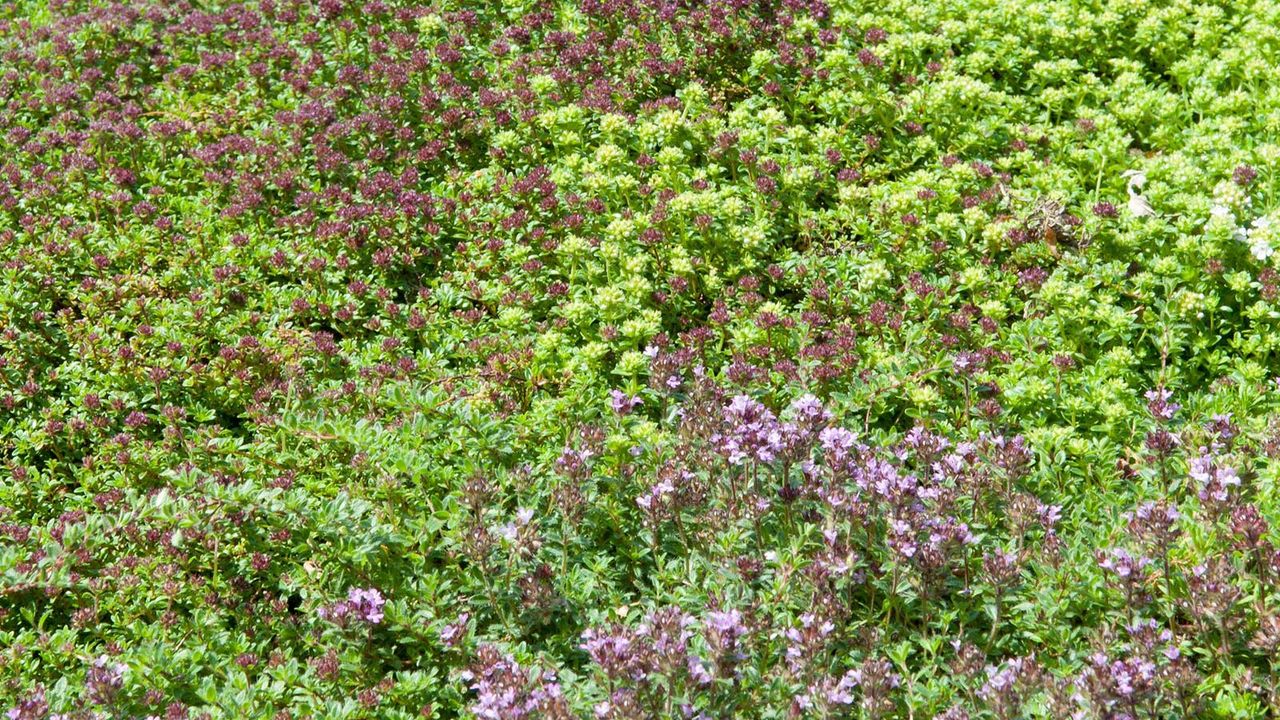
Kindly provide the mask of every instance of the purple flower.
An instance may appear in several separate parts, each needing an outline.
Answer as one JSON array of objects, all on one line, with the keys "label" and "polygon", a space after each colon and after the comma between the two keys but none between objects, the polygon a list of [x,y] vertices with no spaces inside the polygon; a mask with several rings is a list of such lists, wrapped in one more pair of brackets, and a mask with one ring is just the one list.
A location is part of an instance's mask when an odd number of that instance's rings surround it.
[{"label": "purple flower", "polygon": [[534,511],[529,508],[518,508],[514,522],[503,524],[498,530],[498,534],[510,543],[516,544],[528,539],[528,533],[521,533],[529,528],[531,522],[534,516]]},{"label": "purple flower", "polygon": [[649,673],[643,663],[641,650],[633,640],[626,628],[616,626],[607,631],[593,628],[585,632],[580,647],[588,653],[595,664],[602,668],[609,677],[619,679],[625,678],[641,682]]},{"label": "purple flower", "polygon": [[657,665],[664,673],[670,674],[674,669],[687,664],[688,642],[692,634],[689,628],[695,624],[695,619],[676,607],[665,607],[650,613],[637,628],[637,635],[645,638],[653,648]]},{"label": "purple flower", "polygon": [[1239,433],[1239,429],[1233,422],[1231,412],[1222,414],[1215,414],[1206,425],[1206,430],[1214,436],[1211,442],[1211,450],[1218,451],[1228,448]]},{"label": "purple flower", "polygon": [[369,624],[378,624],[384,619],[383,610],[385,603],[385,599],[379,590],[370,588],[353,588],[349,590],[348,601],[351,605],[354,613],[360,619]]},{"label": "purple flower", "polygon": [[857,685],[857,671],[851,670],[844,674],[836,684],[832,687],[826,688],[824,693],[827,703],[831,705],[849,705],[853,703],[854,699],[852,692],[853,688]]},{"label": "purple flower", "polygon": [[453,648],[457,647],[462,637],[466,633],[468,626],[470,617],[469,613],[464,612],[460,614],[454,622],[445,626],[440,632],[440,638],[442,643],[448,648]]},{"label": "purple flower", "polygon": [[986,695],[1005,691],[1014,686],[1021,668],[1022,664],[1018,659],[1001,666],[991,666],[987,668],[987,679],[979,693]]},{"label": "purple flower", "polygon": [[1136,657],[1120,660],[1112,660],[1103,653],[1096,653],[1090,657],[1085,673],[1086,682],[1095,701],[1104,707],[1128,707],[1151,691],[1156,677],[1156,664],[1146,658]]},{"label": "purple flower", "polygon": [[384,619],[383,609],[385,605],[385,599],[379,590],[371,588],[350,588],[346,599],[320,609],[318,614],[322,618],[344,626],[350,620],[360,621],[372,625],[378,624]]},{"label": "purple flower", "polygon": [[790,407],[792,415],[796,420],[808,423],[819,424],[829,421],[832,414],[826,410],[819,399],[810,393],[794,400]]},{"label": "purple flower", "polygon": [[1163,502],[1147,502],[1141,505],[1134,511],[1125,515],[1130,531],[1139,539],[1155,547],[1160,554],[1164,554],[1178,538],[1181,532],[1177,525],[1182,515],[1172,503]]},{"label": "purple flower", "polygon": [[687,669],[691,677],[700,685],[706,686],[711,684],[714,679],[706,662],[700,658],[690,654],[687,661]]},{"label": "purple flower", "polygon": [[662,506],[663,499],[672,494],[675,490],[674,486],[669,478],[664,478],[652,486],[649,491],[641,495],[637,496],[636,501],[637,505],[644,510],[652,513]]},{"label": "purple flower", "polygon": [[872,67],[881,68],[884,64],[883,60],[873,52],[864,48],[858,52],[857,56],[860,63],[867,67]]},{"label": "purple flower", "polygon": [[952,365],[955,372],[962,375],[973,375],[980,371],[984,363],[982,356],[972,352],[964,351],[959,353],[953,358]]},{"label": "purple flower", "polygon": [[899,519],[894,519],[889,522],[889,535],[887,539],[890,549],[902,556],[909,559],[915,556],[918,549],[914,528],[908,523]]},{"label": "purple flower", "polygon": [[880,458],[872,457],[866,459],[864,463],[853,470],[853,479],[860,489],[872,491],[881,498],[895,505],[913,505],[918,499],[919,482],[914,475],[900,473],[898,467]]},{"label": "purple flower", "polygon": [[554,672],[523,668],[510,656],[502,653],[492,646],[486,645],[478,649],[476,662],[461,675],[476,695],[470,709],[473,715],[484,720],[514,720],[526,718],[569,719],[571,715]]},{"label": "purple flower", "polygon": [[726,611],[712,611],[708,613],[706,626],[723,641],[732,641],[745,634],[746,629],[740,612],[734,608]]},{"label": "purple flower", "polygon": [[850,670],[839,678],[825,676],[816,682],[809,684],[805,691],[796,697],[795,706],[803,711],[818,709],[823,710],[852,705],[855,701],[854,690],[858,684],[858,670]]},{"label": "purple flower", "polygon": [[812,613],[806,613],[800,616],[800,627],[788,628],[783,635],[787,642],[785,654],[787,665],[793,673],[799,674],[803,672],[811,659],[820,654],[826,647],[827,639],[835,629],[835,624],[828,620],[820,620]]},{"label": "purple flower", "polygon": [[861,705],[867,718],[877,718],[887,716],[892,712],[894,705],[892,691],[900,686],[901,677],[894,672],[888,661],[873,658],[864,661],[860,667],[849,672],[845,677],[853,685],[861,688],[862,694]]},{"label": "purple flower", "polygon": [[1173,392],[1163,388],[1146,391],[1145,396],[1148,402],[1148,412],[1158,421],[1170,421],[1182,406],[1178,404],[1169,402]]},{"label": "purple flower", "polygon": [[1048,505],[1040,503],[1037,508],[1037,514],[1043,528],[1047,531],[1052,531],[1057,525],[1061,518],[1063,509],[1061,505]]},{"label": "purple flower", "polygon": [[1112,218],[1118,217],[1119,213],[1114,204],[1106,201],[1103,201],[1095,204],[1092,208],[1092,211],[1097,217]]},{"label": "purple flower", "polygon": [[1202,502],[1217,504],[1226,503],[1233,487],[1239,486],[1241,481],[1236,471],[1232,468],[1219,465],[1215,458],[1207,454],[1203,454],[1189,462],[1189,476],[1200,485],[1199,496]]},{"label": "purple flower", "polygon": [[714,654],[713,659],[717,675],[721,677],[732,677],[736,672],[736,664],[745,657],[739,646],[739,640],[748,632],[741,613],[735,609],[728,610],[714,610],[709,612],[704,623],[704,628],[707,644]]},{"label": "purple flower", "polygon": [[1004,587],[1010,585],[1019,578],[1021,571],[1017,554],[1001,549],[997,549],[983,556],[983,568],[987,575],[997,587]]},{"label": "purple flower", "polygon": [[740,465],[749,460],[761,463],[772,463],[784,448],[784,432],[775,415],[762,404],[746,395],[738,395],[725,407],[723,417],[724,430],[712,438],[731,464]]},{"label": "purple flower", "polygon": [[1152,559],[1145,557],[1135,557],[1123,548],[1113,548],[1102,556],[1099,561],[1099,566],[1110,571],[1123,580],[1127,581],[1140,579],[1144,570],[1152,563]]},{"label": "purple flower", "polygon": [[1033,691],[1041,674],[1041,669],[1031,658],[1015,658],[997,666],[986,667],[986,679],[977,694],[988,704],[998,717],[1011,717],[1020,716],[1025,697]]},{"label": "purple flower", "polygon": [[91,702],[100,705],[109,705],[123,686],[124,673],[127,666],[112,661],[109,657],[102,655],[95,659],[86,675],[85,682],[86,691]]},{"label": "purple flower", "polygon": [[45,699],[45,692],[43,687],[38,687],[29,695],[6,713],[7,720],[40,720],[45,717],[48,711],[48,705]]},{"label": "purple flower", "polygon": [[850,431],[844,428],[836,427],[830,427],[822,430],[819,434],[819,441],[823,449],[830,457],[833,464],[844,462],[849,456],[856,443],[856,436]]},{"label": "purple flower", "polygon": [[576,450],[566,445],[556,463],[556,469],[565,476],[576,479],[584,479],[591,473],[591,461],[595,454],[594,450],[588,449]]},{"label": "purple flower", "polygon": [[643,405],[642,399],[637,396],[629,396],[621,391],[613,388],[610,392],[612,410],[619,416],[626,415]]}]

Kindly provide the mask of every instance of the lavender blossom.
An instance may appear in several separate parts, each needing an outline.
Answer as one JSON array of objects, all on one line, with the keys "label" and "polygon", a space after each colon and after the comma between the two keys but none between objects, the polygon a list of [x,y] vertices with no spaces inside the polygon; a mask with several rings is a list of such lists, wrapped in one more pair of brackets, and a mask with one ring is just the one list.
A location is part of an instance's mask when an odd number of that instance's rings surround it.
[{"label": "lavender blossom", "polygon": [[45,691],[43,687],[37,687],[32,693],[20,701],[5,714],[6,720],[42,720],[47,715],[49,708],[45,698]]},{"label": "lavender blossom", "polygon": [[637,396],[629,396],[625,393],[616,389],[610,390],[611,406],[614,413],[620,416],[629,414],[643,405],[643,400]]},{"label": "lavender blossom", "polygon": [[484,720],[571,720],[572,716],[554,672],[525,669],[510,656],[502,653],[492,646],[485,645],[477,651],[477,660],[470,668],[462,673],[462,678],[476,695],[469,709],[475,716]]},{"label": "lavender blossom", "polygon": [[735,396],[724,410],[723,418],[724,430],[713,438],[721,453],[734,465],[741,465],[748,461],[768,464],[774,461],[783,448],[782,430],[774,414],[762,404],[746,395]]},{"label": "lavender blossom", "polygon": [[457,648],[468,627],[470,619],[470,613],[462,612],[454,622],[447,625],[440,631],[440,639],[443,645],[448,648]]},{"label": "lavender blossom", "polygon": [[124,684],[124,674],[127,669],[125,665],[112,661],[109,657],[102,655],[95,659],[88,670],[85,680],[85,688],[90,702],[99,705],[110,705]]},{"label": "lavender blossom", "polygon": [[371,588],[350,588],[346,599],[320,609],[319,616],[343,626],[353,621],[376,625],[383,621],[384,613],[385,599],[379,590]]},{"label": "lavender blossom", "polygon": [[1152,417],[1159,422],[1167,422],[1171,420],[1181,407],[1179,404],[1169,402],[1172,392],[1164,388],[1157,388],[1146,392],[1147,408]]},{"label": "lavender blossom", "polygon": [[1221,465],[1217,459],[1204,453],[1189,462],[1189,475],[1199,486],[1199,500],[1212,507],[1218,508],[1226,504],[1234,488],[1240,486],[1241,480],[1233,468]]}]

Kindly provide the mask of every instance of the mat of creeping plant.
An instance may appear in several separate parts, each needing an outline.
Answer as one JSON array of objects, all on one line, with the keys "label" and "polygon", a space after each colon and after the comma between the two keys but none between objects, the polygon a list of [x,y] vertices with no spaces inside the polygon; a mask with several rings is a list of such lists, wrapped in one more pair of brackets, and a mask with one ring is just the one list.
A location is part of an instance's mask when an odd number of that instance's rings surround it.
[{"label": "mat of creeping plant", "polygon": [[1266,718],[1280,708],[1280,216],[1280,4],[1272,0],[885,0],[11,0],[0,4],[0,709],[6,719],[781,719]]}]

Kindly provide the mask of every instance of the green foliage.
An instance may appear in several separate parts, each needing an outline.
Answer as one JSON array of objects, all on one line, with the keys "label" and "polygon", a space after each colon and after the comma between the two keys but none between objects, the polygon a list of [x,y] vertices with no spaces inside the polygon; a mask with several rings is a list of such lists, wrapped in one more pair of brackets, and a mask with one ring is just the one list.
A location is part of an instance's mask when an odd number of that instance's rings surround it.
[{"label": "green foliage", "polygon": [[1273,658],[1280,642],[1277,464],[1280,447],[1280,241],[1276,202],[1280,115],[1280,3],[973,0],[957,3],[766,0],[639,1],[21,0],[0,6],[0,507],[0,702],[13,718],[810,717],[1263,717],[1280,703]]}]

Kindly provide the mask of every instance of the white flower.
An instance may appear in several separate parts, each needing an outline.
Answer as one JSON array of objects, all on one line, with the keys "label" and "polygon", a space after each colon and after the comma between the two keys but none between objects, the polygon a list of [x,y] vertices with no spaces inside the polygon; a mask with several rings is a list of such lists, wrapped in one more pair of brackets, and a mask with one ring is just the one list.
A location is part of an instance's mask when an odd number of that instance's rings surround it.
[{"label": "white flower", "polygon": [[1264,237],[1258,237],[1251,242],[1250,251],[1253,256],[1260,261],[1266,261],[1275,251]]},{"label": "white flower", "polygon": [[1232,219],[1232,213],[1230,209],[1224,205],[1220,204],[1216,204],[1211,208],[1210,213],[1211,219],[1220,220],[1228,220]]},{"label": "white flower", "polygon": [[1260,261],[1266,261],[1274,252],[1272,237],[1275,232],[1275,224],[1270,216],[1262,216],[1255,219],[1247,232],[1237,231],[1237,237],[1249,243],[1251,254]]}]

